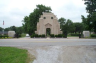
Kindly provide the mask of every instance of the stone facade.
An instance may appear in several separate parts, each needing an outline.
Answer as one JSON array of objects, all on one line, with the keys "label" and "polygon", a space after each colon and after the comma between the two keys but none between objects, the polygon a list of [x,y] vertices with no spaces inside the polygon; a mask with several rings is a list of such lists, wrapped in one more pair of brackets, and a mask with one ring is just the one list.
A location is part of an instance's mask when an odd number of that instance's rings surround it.
[{"label": "stone facade", "polygon": [[8,31],[8,36],[10,37],[14,37],[15,35],[15,31]]},{"label": "stone facade", "polygon": [[90,32],[88,31],[83,31],[83,36],[86,37],[90,37]]},{"label": "stone facade", "polygon": [[39,17],[39,22],[37,24],[37,31],[34,32],[39,35],[45,34],[46,36],[46,29],[49,28],[50,30],[50,34],[59,35],[57,34],[62,34],[62,31],[60,31],[60,25],[56,16],[52,13],[43,13],[43,15],[41,15],[40,19]]}]

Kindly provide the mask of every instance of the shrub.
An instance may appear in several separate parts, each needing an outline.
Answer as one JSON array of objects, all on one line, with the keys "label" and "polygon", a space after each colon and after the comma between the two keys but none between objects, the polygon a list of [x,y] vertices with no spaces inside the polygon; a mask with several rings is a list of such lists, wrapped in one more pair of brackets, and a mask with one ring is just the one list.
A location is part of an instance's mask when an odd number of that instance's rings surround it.
[{"label": "shrub", "polygon": [[45,35],[44,34],[40,35],[36,34],[32,34],[31,37],[31,38],[36,37],[45,37]]},{"label": "shrub", "polygon": [[38,34],[34,34],[34,37],[38,37]]},{"label": "shrub", "polygon": [[54,37],[63,37],[63,34],[57,34],[59,35],[54,35]]},{"label": "shrub", "polygon": [[19,36],[16,32],[15,37],[16,38],[20,37]]},{"label": "shrub", "polygon": [[58,34],[58,37],[62,37],[62,34]]},{"label": "shrub", "polygon": [[21,34],[16,33],[14,37],[17,38],[21,37]]},{"label": "shrub", "polygon": [[63,35],[63,38],[67,38],[67,35]]},{"label": "shrub", "polygon": [[0,38],[8,38],[8,35],[0,35]]},{"label": "shrub", "polygon": [[0,35],[0,38],[2,38],[2,35]]},{"label": "shrub", "polygon": [[38,37],[41,37],[41,35],[38,35]]},{"label": "shrub", "polygon": [[42,34],[41,37],[45,37],[45,34]]},{"label": "shrub", "polygon": [[54,37],[54,34],[50,34],[51,37]]},{"label": "shrub", "polygon": [[54,37],[58,37],[58,35],[54,35]]},{"label": "shrub", "polygon": [[21,37],[21,34],[19,34],[19,37]]},{"label": "shrub", "polygon": [[91,34],[91,37],[96,37],[96,34]]},{"label": "shrub", "polygon": [[34,36],[34,34],[32,34],[31,37],[32,39]]}]

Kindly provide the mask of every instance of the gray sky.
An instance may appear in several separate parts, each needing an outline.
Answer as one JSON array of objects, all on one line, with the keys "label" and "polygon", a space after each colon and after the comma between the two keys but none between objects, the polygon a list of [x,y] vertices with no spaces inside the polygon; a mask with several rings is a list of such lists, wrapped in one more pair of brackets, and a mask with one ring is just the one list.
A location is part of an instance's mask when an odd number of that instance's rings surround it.
[{"label": "gray sky", "polygon": [[58,20],[60,17],[64,17],[66,19],[70,19],[74,22],[79,22],[83,21],[81,19],[81,15],[84,15],[86,18],[87,14],[85,9],[86,5],[84,5],[84,1],[80,0],[0,0],[0,27],[3,27],[3,19],[4,21],[4,28],[9,27],[14,25],[15,26],[22,26],[22,21],[24,17],[24,16],[28,16],[32,11],[33,13],[33,11],[36,7],[36,5],[41,4],[45,5],[46,6],[50,6],[52,8],[52,12],[56,15],[57,15]]}]

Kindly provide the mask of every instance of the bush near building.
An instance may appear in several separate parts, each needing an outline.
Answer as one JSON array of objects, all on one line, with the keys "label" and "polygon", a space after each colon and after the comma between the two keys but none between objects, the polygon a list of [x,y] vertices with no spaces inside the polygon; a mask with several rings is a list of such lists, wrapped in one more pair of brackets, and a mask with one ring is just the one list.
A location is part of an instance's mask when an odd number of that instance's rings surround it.
[{"label": "bush near building", "polygon": [[60,38],[67,38],[67,36],[63,34],[53,35],[55,34],[50,34],[50,37],[55,38],[53,37]]},{"label": "bush near building", "polygon": [[[50,37],[53,38],[67,38],[67,36],[63,34],[53,35],[55,34],[50,34]],[[45,34],[40,35],[36,34],[32,34],[31,37],[32,38],[45,38],[46,37]]]},{"label": "bush near building", "polygon": [[21,37],[21,34],[16,33],[14,37],[17,38]]},{"label": "bush near building", "polygon": [[0,35],[0,38],[8,38],[8,35]]},{"label": "bush near building", "polygon": [[96,34],[91,34],[91,37],[96,37]]},{"label": "bush near building", "polygon": [[54,34],[50,34],[50,37],[53,38],[54,38],[55,35]]},{"label": "bush near building", "polygon": [[36,34],[32,34],[31,37],[32,38],[36,37],[37,38],[41,38],[39,37],[44,38],[45,38],[45,35],[44,34],[40,35]]}]

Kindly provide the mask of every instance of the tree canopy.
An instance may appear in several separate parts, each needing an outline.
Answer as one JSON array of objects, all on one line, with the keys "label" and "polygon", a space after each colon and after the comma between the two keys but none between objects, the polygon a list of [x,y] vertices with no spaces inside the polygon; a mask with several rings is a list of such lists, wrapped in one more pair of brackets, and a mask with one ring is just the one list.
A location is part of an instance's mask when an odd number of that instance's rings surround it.
[{"label": "tree canopy", "polygon": [[62,16],[58,21],[59,21],[61,30],[62,30],[64,35],[66,35],[70,32],[74,32],[75,28],[74,24],[73,24],[72,20],[63,18]]},{"label": "tree canopy", "polygon": [[86,8],[87,12],[91,15],[92,14],[95,12],[96,12],[96,0],[83,0],[86,2],[84,3],[87,7]]},{"label": "tree canopy", "polygon": [[63,27],[64,24],[65,26],[66,19],[62,17],[57,21],[61,24],[60,25],[61,30]]},{"label": "tree canopy", "polygon": [[3,29],[4,28],[0,27],[0,31],[3,31]]},{"label": "tree canopy", "polygon": [[94,31],[96,34],[96,0],[83,0],[86,2],[84,4],[87,6],[86,9],[89,14],[86,19],[84,16],[80,16],[82,17],[82,24],[83,22],[85,26],[85,30],[87,30]]},{"label": "tree canopy", "polygon": [[19,34],[25,33],[23,31],[23,27],[22,26],[18,27],[14,26],[10,26],[10,27],[4,29],[4,31],[14,31]]}]

